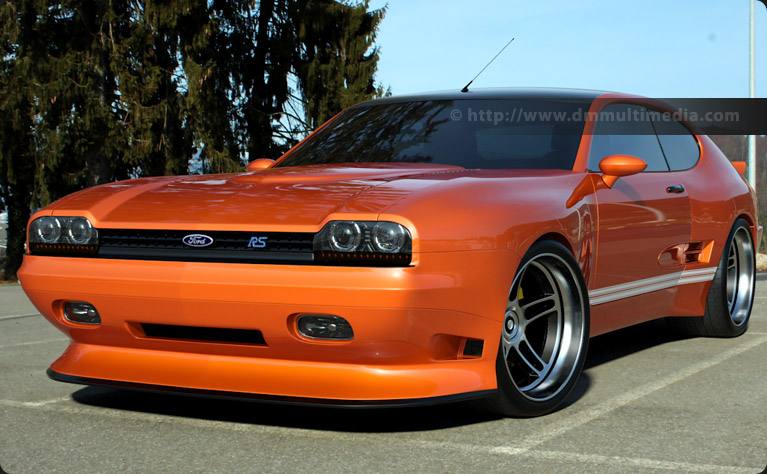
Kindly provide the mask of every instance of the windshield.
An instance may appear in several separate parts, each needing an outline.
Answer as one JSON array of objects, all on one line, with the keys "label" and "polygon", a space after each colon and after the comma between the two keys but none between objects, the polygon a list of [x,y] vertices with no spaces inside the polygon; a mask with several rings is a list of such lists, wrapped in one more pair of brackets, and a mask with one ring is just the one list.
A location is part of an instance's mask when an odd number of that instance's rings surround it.
[{"label": "windshield", "polygon": [[349,108],[297,147],[278,163],[277,167],[337,163],[388,162],[445,164],[474,169],[572,169],[591,100],[436,100],[392,103]]}]

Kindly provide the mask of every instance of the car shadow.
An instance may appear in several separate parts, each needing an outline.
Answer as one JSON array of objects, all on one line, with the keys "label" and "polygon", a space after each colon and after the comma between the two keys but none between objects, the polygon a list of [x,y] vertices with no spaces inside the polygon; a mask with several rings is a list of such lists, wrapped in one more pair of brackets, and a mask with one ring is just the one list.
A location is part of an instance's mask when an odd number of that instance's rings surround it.
[{"label": "car shadow", "polygon": [[654,347],[689,338],[681,335],[671,328],[665,319],[657,319],[592,338],[589,342],[589,353],[584,367],[584,371],[614,360]]},{"label": "car shadow", "polygon": [[[345,409],[322,406],[307,406],[271,404],[256,401],[204,398],[159,392],[146,392],[104,387],[89,386],[76,391],[72,396],[74,402],[95,407],[197,419],[340,432],[412,432],[444,429],[481,423],[501,419],[497,415],[490,413],[474,402],[463,402],[430,406],[374,409],[368,408]],[[591,340],[584,371],[572,393],[559,409],[563,409],[575,403],[588,392],[592,384],[588,369],[653,347],[680,339],[674,334],[663,320],[656,320],[597,337]]]},{"label": "car shadow", "polygon": [[442,429],[468,425],[499,419],[497,415],[485,411],[472,402],[463,402],[417,407],[385,408],[338,408],[323,406],[309,406],[267,403],[256,401],[229,399],[215,399],[156,392],[136,391],[93,386],[80,389],[72,395],[73,400],[79,403],[98,407],[196,419],[316,430],[346,432],[411,432]]},{"label": "car shadow", "polygon": [[678,333],[671,328],[665,319],[661,318],[612,332],[592,338],[589,342],[589,350],[582,374],[572,393],[559,409],[564,409],[575,403],[587,393],[592,384],[589,371],[594,368],[606,363],[641,352],[648,349],[689,338]]}]

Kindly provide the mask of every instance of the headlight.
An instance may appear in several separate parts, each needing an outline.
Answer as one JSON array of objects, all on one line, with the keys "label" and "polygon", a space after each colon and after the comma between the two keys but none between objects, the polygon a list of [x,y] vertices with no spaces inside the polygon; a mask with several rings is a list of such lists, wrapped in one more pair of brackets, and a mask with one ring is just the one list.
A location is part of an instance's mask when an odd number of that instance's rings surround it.
[{"label": "headlight", "polygon": [[35,219],[29,226],[29,253],[37,255],[83,256],[95,255],[98,251],[98,232],[86,217],[67,217],[46,216]]},{"label": "headlight", "polygon": [[51,243],[55,243],[60,239],[61,233],[61,224],[59,220],[53,217],[42,217],[35,220],[30,227],[30,242]]},{"label": "headlight", "polygon": [[348,252],[358,250],[363,240],[363,233],[360,227],[356,222],[348,221],[331,222],[328,232],[328,239],[332,250]]},{"label": "headlight", "polygon": [[409,232],[401,225],[389,222],[379,222],[374,226],[372,234],[372,242],[375,250],[386,253],[395,253],[401,251],[409,241]]},{"label": "headlight", "polygon": [[409,231],[402,225],[392,222],[360,221],[331,221],[315,236],[314,245],[315,261],[319,263],[339,265],[362,266],[406,266],[411,262],[412,242]]},{"label": "headlight", "polygon": [[93,237],[95,230],[86,218],[74,218],[69,220],[66,227],[68,240],[73,244],[84,245],[90,243]]}]

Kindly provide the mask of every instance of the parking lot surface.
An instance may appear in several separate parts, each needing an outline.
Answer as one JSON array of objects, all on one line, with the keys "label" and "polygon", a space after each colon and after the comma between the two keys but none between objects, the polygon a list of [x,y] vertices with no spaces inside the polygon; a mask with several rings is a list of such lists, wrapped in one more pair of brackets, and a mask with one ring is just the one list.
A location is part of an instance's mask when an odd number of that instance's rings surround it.
[{"label": "parking lot surface", "polygon": [[500,419],[466,403],[417,408],[376,410],[343,410],[206,399],[65,384],[48,380],[44,370],[67,347],[67,339],[40,316],[17,285],[0,285],[0,465],[7,473],[88,472],[406,472],[642,473],[669,472],[760,473],[767,462],[767,276],[760,274],[750,329],[744,336],[734,339],[679,338],[660,320],[593,339],[583,375],[564,409],[537,419]]}]

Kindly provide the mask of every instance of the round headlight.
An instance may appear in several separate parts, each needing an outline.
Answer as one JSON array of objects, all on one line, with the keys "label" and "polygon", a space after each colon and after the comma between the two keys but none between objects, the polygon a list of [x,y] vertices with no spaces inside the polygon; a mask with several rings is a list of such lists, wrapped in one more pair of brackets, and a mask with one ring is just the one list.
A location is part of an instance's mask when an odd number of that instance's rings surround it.
[{"label": "round headlight", "polygon": [[89,244],[94,233],[94,229],[88,220],[82,217],[77,217],[72,219],[68,222],[67,229],[67,233],[70,243],[81,245]]},{"label": "round headlight", "polygon": [[373,229],[373,241],[376,251],[387,253],[395,253],[402,250],[406,242],[407,232],[405,228],[398,224],[390,222],[378,222]]},{"label": "round headlight", "polygon": [[348,221],[335,222],[330,226],[328,238],[332,248],[337,251],[342,251],[347,252],[356,250],[360,245],[363,236],[360,227],[357,223]]},{"label": "round headlight", "polygon": [[61,226],[59,221],[56,217],[45,216],[37,219],[33,222],[31,232],[31,240],[48,244],[57,242],[61,235]]}]

